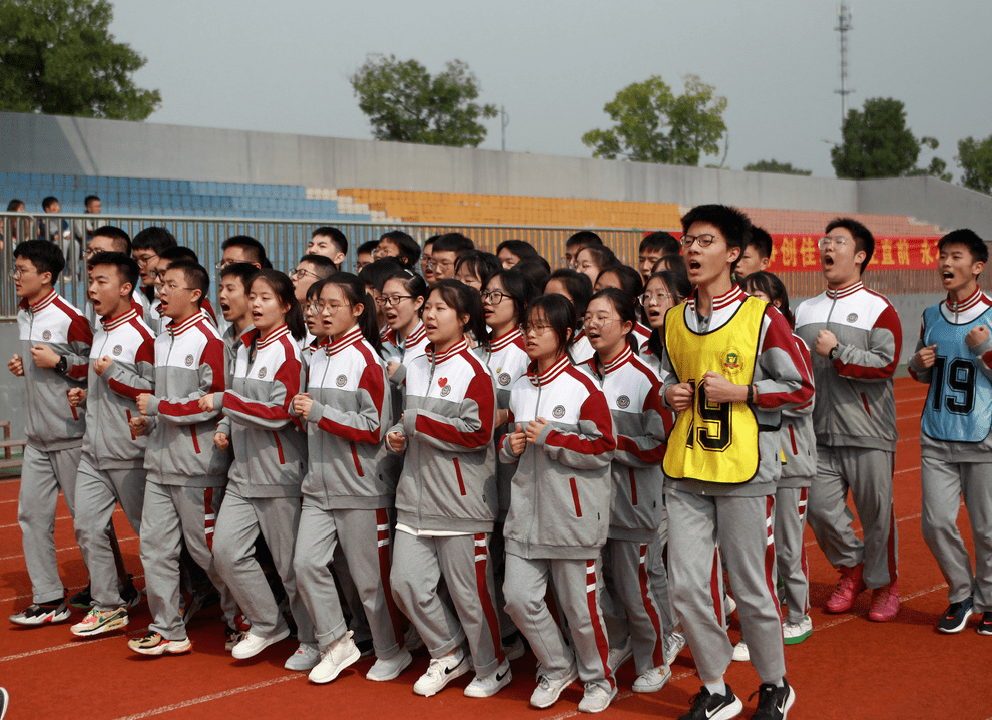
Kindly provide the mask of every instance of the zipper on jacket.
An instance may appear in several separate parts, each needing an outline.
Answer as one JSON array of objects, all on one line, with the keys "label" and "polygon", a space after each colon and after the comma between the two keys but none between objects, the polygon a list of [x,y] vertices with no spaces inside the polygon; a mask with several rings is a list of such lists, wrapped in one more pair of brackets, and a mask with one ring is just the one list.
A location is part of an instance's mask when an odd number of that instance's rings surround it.
[{"label": "zipper on jacket", "polygon": [[582,518],[582,512],[575,478],[570,476],[569,480],[573,501],[577,517]]},{"label": "zipper on jacket", "polygon": [[357,450],[356,445],[354,441],[350,441],[350,446],[357,472],[360,477],[364,477],[364,473]]},{"label": "zipper on jacket", "polygon": [[460,469],[460,465],[457,457],[452,459],[458,483],[460,493],[463,497],[467,494]]}]

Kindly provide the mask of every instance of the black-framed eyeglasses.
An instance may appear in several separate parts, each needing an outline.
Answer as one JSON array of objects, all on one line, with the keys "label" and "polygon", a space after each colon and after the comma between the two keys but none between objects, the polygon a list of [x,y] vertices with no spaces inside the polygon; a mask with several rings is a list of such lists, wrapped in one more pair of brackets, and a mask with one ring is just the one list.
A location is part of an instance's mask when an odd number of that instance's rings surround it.
[{"label": "black-framed eyeglasses", "polygon": [[684,248],[688,248],[695,242],[700,247],[707,247],[713,243],[717,238],[714,234],[706,234],[695,236],[687,235],[682,236],[681,243]]},{"label": "black-framed eyeglasses", "polygon": [[494,290],[490,291],[479,291],[483,302],[488,302],[493,305],[497,305],[501,303],[502,299],[507,298],[513,299],[513,296],[500,290]]},{"label": "black-framed eyeglasses", "polygon": [[393,295],[389,296],[381,296],[376,299],[377,304],[388,307],[397,306],[402,299],[413,299],[415,296],[401,295]]}]

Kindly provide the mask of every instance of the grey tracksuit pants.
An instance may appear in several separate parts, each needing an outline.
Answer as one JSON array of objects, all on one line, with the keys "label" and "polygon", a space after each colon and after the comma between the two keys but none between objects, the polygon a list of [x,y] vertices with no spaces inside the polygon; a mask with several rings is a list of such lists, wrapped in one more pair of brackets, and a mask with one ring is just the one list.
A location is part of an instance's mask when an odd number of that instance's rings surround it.
[{"label": "grey tracksuit pants", "polygon": [[[610,567],[612,572],[606,588],[608,592],[624,611],[626,617],[625,628],[630,637],[636,672],[641,675],[656,667],[665,666],[661,612],[656,601],[647,567],[650,561],[651,544],[625,541],[609,538],[603,550],[603,567]],[[611,636],[611,647],[622,647],[622,642],[614,642]]]},{"label": "grey tracksuit pants", "polygon": [[784,579],[785,598],[788,609],[788,621],[798,624],[809,612],[809,595],[808,564],[804,544],[804,532],[806,521],[809,488],[797,488],[779,487],[776,493],[774,526],[776,554],[779,575]]},{"label": "grey tracksuit pants", "polygon": [[335,581],[330,566],[336,551],[345,555],[351,580],[358,591],[361,604],[356,610],[368,618],[377,659],[389,660],[402,649],[404,620],[395,604],[389,583],[390,567],[390,525],[388,509],[344,509],[326,510],[304,503],[299,526],[294,563],[298,590],[314,622],[316,638],[322,651],[345,634],[347,630]]},{"label": "grey tracksuit pants", "polygon": [[[834,447],[818,445],[817,474],[810,488],[808,521],[828,561],[835,567],[854,567],[864,562],[864,583],[871,589],[876,589],[897,580],[897,553],[898,537],[894,514],[893,491],[893,470],[894,452],[854,447]],[[846,504],[849,490],[864,531],[864,542],[856,536],[852,528],[853,515]]]},{"label": "grey tracksuit pants", "polygon": [[[947,463],[941,460],[923,456],[922,461],[922,527],[924,538],[949,586],[948,597],[952,604],[973,596],[975,612],[980,613],[992,611],[992,463]],[[975,549],[975,567],[972,575],[971,561],[957,525],[957,520],[962,494],[967,508]]]},{"label": "grey tracksuit pants", "polygon": [[[396,603],[416,627],[432,658],[438,658],[456,649],[467,640],[477,676],[490,676],[502,663],[504,659],[494,601],[492,564],[488,555],[488,533],[467,534],[450,536],[417,536],[397,529],[390,580]],[[451,611],[438,595],[438,585],[443,576],[455,611]]]},{"label": "grey tracksuit pants", "polygon": [[55,451],[42,451],[29,442],[24,449],[21,480],[18,501],[18,520],[22,533],[22,540],[25,562],[32,585],[33,603],[37,604],[62,601],[64,594],[64,587],[59,575],[54,536],[56,508],[60,487],[71,515],[75,516],[75,494],[77,470],[82,450],[81,446]]},{"label": "grey tracksuit pants", "polygon": [[251,623],[253,634],[265,638],[275,635],[286,625],[271,589],[252,551],[259,533],[264,536],[285,589],[301,643],[316,643],[313,622],[298,591],[293,562],[302,506],[300,497],[281,497],[245,498],[228,487],[218,514],[213,550],[217,571],[243,613]]},{"label": "grey tracksuit pants", "polygon": [[[607,664],[609,648],[599,603],[597,560],[544,559],[540,560],[525,559],[507,552],[506,559],[506,580],[504,586],[508,613],[528,641],[550,680],[560,680],[567,675],[573,664],[577,665],[580,680],[584,683],[596,683],[608,692],[615,688],[615,679]],[[574,652],[568,646],[546,603],[545,597],[549,582],[557,589],[555,597],[559,609],[567,619]]]},{"label": "grey tracksuit pants", "polygon": [[75,535],[90,576],[91,594],[95,609],[110,610],[123,606],[124,602],[120,594],[119,578],[115,558],[116,535],[113,530],[113,513],[119,502],[133,530],[140,536],[140,529],[146,474],[144,467],[122,469],[98,470],[84,458],[79,465],[76,486]]},{"label": "grey tracksuit pants", "polygon": [[784,649],[779,602],[775,588],[775,551],[773,531],[774,496],[732,497],[699,495],[668,488],[665,493],[669,517],[669,563],[672,598],[700,677],[705,682],[721,678],[729,665],[733,649],[723,625],[722,590],[713,591],[711,580],[714,574],[715,548],[718,542],[736,599],[742,634],[751,654],[751,661],[763,683],[775,683],[785,675]]}]

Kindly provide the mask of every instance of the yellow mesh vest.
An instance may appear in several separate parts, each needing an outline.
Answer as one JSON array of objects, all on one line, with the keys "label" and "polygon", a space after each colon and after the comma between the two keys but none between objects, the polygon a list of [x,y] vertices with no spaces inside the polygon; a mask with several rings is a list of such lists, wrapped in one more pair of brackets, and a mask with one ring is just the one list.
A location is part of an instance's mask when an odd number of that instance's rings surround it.
[{"label": "yellow mesh vest", "polygon": [[721,327],[707,334],[696,334],[685,323],[685,304],[671,308],[665,315],[665,345],[678,382],[691,384],[695,388],[693,408],[679,413],[669,440],[663,466],[666,475],[675,479],[688,479],[730,484],[747,482],[756,475],[759,463],[757,418],[747,403],[711,403],[706,400],[702,388],[702,378],[707,371],[719,372],[736,385],[752,384],[762,323],[767,303],[750,296],[740,306],[732,318]]}]

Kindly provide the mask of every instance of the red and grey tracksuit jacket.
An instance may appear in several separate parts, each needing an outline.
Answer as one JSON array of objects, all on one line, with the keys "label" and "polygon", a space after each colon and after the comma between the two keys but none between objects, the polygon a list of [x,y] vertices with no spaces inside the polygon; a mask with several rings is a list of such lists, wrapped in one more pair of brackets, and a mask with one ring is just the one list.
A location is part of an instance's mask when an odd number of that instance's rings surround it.
[{"label": "red and grey tracksuit jacket", "polygon": [[407,440],[403,470],[396,491],[397,524],[406,526],[415,531],[454,531],[464,533],[491,532],[498,505],[496,496],[494,434],[496,395],[494,381],[485,365],[462,339],[444,353],[435,355],[433,345],[428,345],[426,354],[412,359],[406,373],[406,402],[401,423],[390,430],[405,433]]},{"label": "red and grey tracksuit jacket", "polygon": [[512,480],[511,503],[504,527],[506,551],[526,559],[596,559],[606,541],[610,522],[611,483],[611,461],[616,447],[610,411],[606,398],[594,379],[585,371],[572,365],[566,355],[540,375],[534,362],[513,387],[510,400],[511,426],[516,423],[525,428],[529,421],[541,417],[548,421],[535,444],[528,443],[520,457],[512,453],[507,435],[500,443],[500,460],[518,465]]},{"label": "red and grey tracksuit jacket", "polygon": [[[30,444],[41,451],[56,451],[80,446],[85,430],[85,413],[82,407],[71,408],[67,394],[70,389],[85,386],[93,336],[89,323],[76,307],[70,304],[53,290],[32,306],[24,299],[19,305],[17,320],[19,329],[20,349],[26,383],[27,407],[25,433]],[[38,368],[30,351],[36,345],[49,345],[58,355],[66,357],[67,368],[64,374],[48,369]]]},{"label": "red and grey tracksuit jacket", "polygon": [[313,403],[306,417],[309,445],[309,473],[303,484],[303,495],[307,503],[322,509],[376,509],[392,507],[395,493],[395,479],[380,467],[386,451],[383,439],[391,416],[390,397],[384,364],[373,347],[363,336],[360,327],[356,326],[337,341],[317,347],[310,361],[308,392]]},{"label": "red and grey tracksuit jacket", "polygon": [[858,282],[836,291],[829,290],[802,303],[796,311],[795,333],[811,348],[815,346],[818,333],[825,329],[834,333],[839,344],[835,360],[815,354],[811,357],[818,399],[813,414],[814,427],[818,443],[829,446],[856,447],[895,451],[897,438],[893,377],[901,353],[902,339],[901,325],[895,309],[884,296],[869,290]]},{"label": "red and grey tracksuit jacket", "polygon": [[208,413],[200,410],[198,400],[209,393],[223,392],[226,386],[226,365],[225,346],[217,332],[199,312],[180,322],[171,322],[155,341],[155,391],[147,406],[149,438],[144,459],[149,481],[164,485],[199,487],[223,487],[226,482],[229,454],[216,448],[213,441],[219,407]]},{"label": "red and grey tracksuit jacket", "polygon": [[243,497],[302,497],[301,485],[307,469],[307,438],[299,418],[290,413],[293,398],[306,386],[306,370],[302,360],[302,352],[284,324],[262,339],[258,329],[244,335],[236,357],[230,389],[214,394],[215,408],[225,413],[216,430],[228,434],[235,456],[228,487]]},{"label": "red and grey tracksuit jacket", "polygon": [[[781,477],[777,486],[796,488],[809,487],[816,472],[817,459],[816,446],[816,437],[813,425],[812,414],[817,399],[815,394],[808,402],[796,408],[783,410],[782,415],[781,437],[783,464]],[[805,366],[805,372],[812,378],[811,357],[809,349],[800,337],[794,336],[796,344]]]}]

